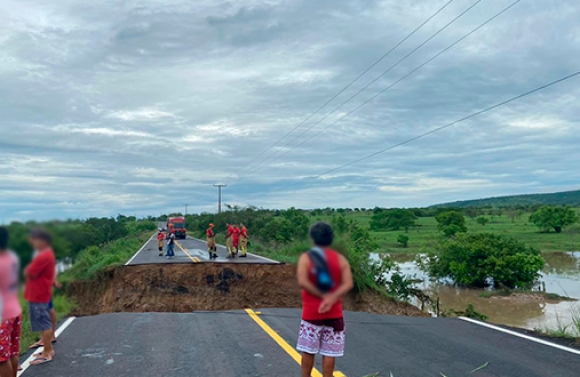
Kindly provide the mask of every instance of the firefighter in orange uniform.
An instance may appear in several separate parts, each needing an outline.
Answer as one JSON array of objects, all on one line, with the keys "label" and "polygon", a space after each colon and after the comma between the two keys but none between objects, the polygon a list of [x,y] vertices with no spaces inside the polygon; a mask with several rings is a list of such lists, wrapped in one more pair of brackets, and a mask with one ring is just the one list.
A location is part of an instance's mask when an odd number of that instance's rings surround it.
[{"label": "firefighter in orange uniform", "polygon": [[163,229],[159,228],[157,236],[159,256],[163,256],[163,252],[164,246],[165,235],[162,230]]},{"label": "firefighter in orange uniform", "polygon": [[217,257],[217,249],[215,240],[214,225],[212,222],[207,229],[206,232],[209,257],[211,259],[216,259]]},{"label": "firefighter in orange uniform", "polygon": [[247,250],[248,238],[247,229],[244,224],[240,224],[241,228],[240,235],[240,245],[241,253],[240,257],[247,257]]},{"label": "firefighter in orange uniform", "polygon": [[239,251],[240,230],[236,225],[235,226],[234,224],[233,231],[233,245],[234,255],[237,256]]},{"label": "firefighter in orange uniform", "polygon": [[226,235],[226,246],[228,253],[227,258],[233,258],[234,256],[233,237],[234,229],[232,225],[228,223],[225,225],[227,226]]}]

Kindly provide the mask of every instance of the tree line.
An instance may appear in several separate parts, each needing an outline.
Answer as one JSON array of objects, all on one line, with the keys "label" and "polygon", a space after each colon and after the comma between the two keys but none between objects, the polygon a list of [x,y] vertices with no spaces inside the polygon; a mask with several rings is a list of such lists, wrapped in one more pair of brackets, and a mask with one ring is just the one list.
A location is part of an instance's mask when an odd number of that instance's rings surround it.
[{"label": "tree line", "polygon": [[85,220],[75,220],[40,222],[31,221],[27,222],[12,222],[6,226],[10,235],[10,243],[9,247],[19,255],[22,265],[26,266],[32,258],[33,251],[28,242],[28,233],[35,228],[42,228],[48,231],[53,237],[53,246],[57,259],[74,258],[83,250],[91,246],[99,246],[133,234],[154,230],[156,226],[154,221],[138,219],[133,216],[126,216],[120,215],[115,218],[89,218]]}]

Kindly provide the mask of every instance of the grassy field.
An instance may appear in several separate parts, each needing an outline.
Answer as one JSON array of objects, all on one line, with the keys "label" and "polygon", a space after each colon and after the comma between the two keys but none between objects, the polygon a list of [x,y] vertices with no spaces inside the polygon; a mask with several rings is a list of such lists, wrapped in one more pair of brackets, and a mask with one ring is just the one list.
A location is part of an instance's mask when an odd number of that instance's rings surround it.
[{"label": "grassy field", "polygon": [[[528,245],[536,248],[543,252],[564,251],[580,251],[580,241],[579,224],[572,225],[559,234],[553,232],[541,234],[535,225],[528,222],[530,213],[525,213],[519,218],[511,219],[505,215],[492,217],[488,216],[489,222],[484,226],[477,223],[474,219],[466,218],[468,233],[479,233],[486,232],[510,236]],[[403,248],[397,241],[398,234],[405,234],[405,230],[395,231],[372,232],[379,245],[382,252],[397,253],[423,253],[432,248],[440,234],[437,228],[437,223],[434,217],[422,217],[417,220],[418,226],[410,229],[406,234],[409,238],[408,248]],[[356,212],[344,214],[347,219],[353,219],[366,226],[370,224],[372,212]],[[333,217],[312,217],[313,223],[319,220],[331,222]]]}]

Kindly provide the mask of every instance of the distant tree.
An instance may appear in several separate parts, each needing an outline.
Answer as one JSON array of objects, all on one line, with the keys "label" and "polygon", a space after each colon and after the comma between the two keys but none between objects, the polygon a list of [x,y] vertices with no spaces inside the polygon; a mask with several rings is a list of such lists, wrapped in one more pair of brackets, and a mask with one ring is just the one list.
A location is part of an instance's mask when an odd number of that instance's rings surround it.
[{"label": "distant tree", "polygon": [[476,221],[477,223],[483,226],[485,226],[489,221],[490,220],[485,217],[481,216],[476,219]]},{"label": "distant tree", "polygon": [[578,218],[574,210],[567,206],[563,207],[545,206],[535,211],[530,217],[529,220],[539,228],[544,231],[549,232],[550,229],[554,229],[556,233],[561,233],[563,228],[578,221]]},{"label": "distant tree", "polygon": [[371,230],[377,231],[392,230],[397,230],[404,229],[407,233],[409,228],[416,225],[415,222],[417,218],[412,211],[405,209],[390,209],[388,210],[382,210],[374,213],[371,219],[370,226]]},{"label": "distant tree", "polygon": [[399,243],[405,248],[408,246],[409,236],[408,236],[404,234],[399,234],[397,240],[398,244]]},{"label": "distant tree", "polygon": [[452,211],[443,212],[436,216],[436,220],[438,224],[438,229],[443,232],[446,237],[451,237],[458,233],[462,233],[467,232],[467,228],[465,224],[465,218],[461,212],[456,210],[450,210]]},{"label": "distant tree", "polygon": [[349,227],[349,223],[346,219],[344,215],[341,215],[337,216],[333,216],[331,223],[333,227],[335,232],[339,234],[343,234],[347,232]]},{"label": "distant tree", "polygon": [[522,243],[514,239],[499,235],[487,233],[479,234],[461,234],[454,238],[441,241],[430,255],[425,266],[431,277],[440,278],[451,278],[457,285],[481,287],[492,284],[496,287],[530,289],[540,276],[540,272],[545,262],[538,250],[527,247]]}]

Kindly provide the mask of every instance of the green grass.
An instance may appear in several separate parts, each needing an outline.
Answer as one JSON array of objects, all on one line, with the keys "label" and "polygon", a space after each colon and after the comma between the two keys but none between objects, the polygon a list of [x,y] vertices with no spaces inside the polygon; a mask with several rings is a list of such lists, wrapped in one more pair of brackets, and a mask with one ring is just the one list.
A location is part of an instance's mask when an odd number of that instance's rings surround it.
[{"label": "green grass", "polygon": [[[553,232],[545,233],[540,233],[536,226],[528,222],[529,212],[520,217],[513,220],[506,215],[490,217],[492,216],[485,216],[491,221],[484,226],[479,224],[473,219],[466,217],[468,233],[479,233],[483,232],[506,235],[511,237],[543,252],[552,252],[556,251],[563,252],[580,250],[580,234],[568,233],[566,228],[560,235]],[[437,228],[437,223],[434,217],[422,217],[417,220],[417,226],[410,229],[407,234],[404,230],[392,231],[371,232],[379,244],[379,252],[396,254],[401,253],[411,254],[424,253],[432,249],[436,243],[440,233]],[[372,215],[372,211],[362,212],[345,213],[345,218],[356,220],[362,225],[369,226]],[[405,234],[409,237],[409,243],[407,248],[403,248],[397,241],[398,234]],[[321,220],[331,222],[332,216],[311,217],[311,223]],[[578,225],[570,225],[570,229]]]},{"label": "green grass", "polygon": [[576,344],[580,344],[580,310],[574,309],[572,312],[572,322],[566,325],[561,321],[559,316],[557,316],[557,324],[555,328],[537,328],[534,330],[551,337],[568,339],[570,340],[574,340]]},{"label": "green grass", "polygon": [[[23,319],[22,326],[22,330],[20,352],[22,354],[28,351],[29,347],[39,339],[40,333],[32,333],[28,310],[28,304],[21,296],[20,300],[23,311],[22,315]],[[69,314],[74,309],[75,305],[73,301],[67,297],[56,293],[53,299],[54,306],[57,316],[57,321],[59,322]]]},{"label": "green grass", "polygon": [[82,251],[76,260],[72,268],[59,276],[59,281],[66,283],[73,280],[79,280],[84,281],[94,279],[98,273],[103,271],[108,268],[122,265],[127,262],[142,245],[150,238],[152,233],[148,231],[137,235],[128,236],[112,242],[102,247],[92,246]]}]

